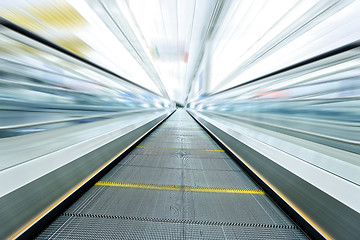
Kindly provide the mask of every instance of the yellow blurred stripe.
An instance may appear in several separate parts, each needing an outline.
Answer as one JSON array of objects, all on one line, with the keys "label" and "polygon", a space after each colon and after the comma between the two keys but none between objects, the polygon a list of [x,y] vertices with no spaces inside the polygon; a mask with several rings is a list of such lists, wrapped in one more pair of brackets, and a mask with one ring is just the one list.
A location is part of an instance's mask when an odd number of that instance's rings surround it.
[{"label": "yellow blurred stripe", "polygon": [[184,187],[172,185],[168,185],[146,184],[127,183],[119,182],[115,182],[99,181],[94,185],[99,186],[107,186],[118,187],[131,188],[150,189],[163,190],[182,191],[203,192],[207,192],[228,193],[233,193],[254,194],[259,194],[263,195],[265,194],[262,190],[256,189],[241,189],[223,188],[201,187],[184,186]]},{"label": "yellow blurred stripe", "polygon": [[0,40],[0,52],[5,52],[14,55],[19,55],[23,56],[27,54],[34,55],[40,55],[41,52],[37,49],[25,44],[19,43],[21,42],[11,41],[12,40],[8,41],[4,44]]},{"label": "yellow blurred stripe", "polygon": [[34,32],[45,29],[45,26],[43,25],[35,19],[25,13],[12,9],[7,10],[9,11],[3,11],[0,13],[2,17],[30,31],[34,31]]},{"label": "yellow blurred stripe", "polygon": [[198,151],[208,151],[221,152],[225,152],[224,150],[210,149],[199,149],[183,148],[178,148],[164,147],[160,147],[144,146],[137,146],[137,148],[152,149],[159,149],[176,150],[181,150]]},{"label": "yellow blurred stripe", "polygon": [[72,35],[65,38],[60,39],[58,38],[53,40],[55,43],[70,51],[74,52],[75,54],[85,57],[87,56],[84,53],[92,50],[92,48],[82,40],[79,38],[73,35]]},{"label": "yellow blurred stripe", "polygon": [[81,27],[88,24],[86,20],[69,4],[65,1],[54,1],[43,5],[37,5],[33,7],[28,8],[28,11],[35,16],[40,20],[51,26],[55,28],[74,28]]}]

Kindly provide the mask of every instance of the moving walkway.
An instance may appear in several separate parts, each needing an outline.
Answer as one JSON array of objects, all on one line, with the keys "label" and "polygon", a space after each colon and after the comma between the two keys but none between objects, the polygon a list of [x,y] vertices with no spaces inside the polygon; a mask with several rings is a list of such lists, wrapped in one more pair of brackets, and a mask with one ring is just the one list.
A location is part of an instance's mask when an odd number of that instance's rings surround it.
[{"label": "moving walkway", "polygon": [[223,239],[308,239],[302,231],[234,161],[208,134],[185,110],[178,110],[152,132],[126,156],[52,223],[38,235],[36,239]]}]

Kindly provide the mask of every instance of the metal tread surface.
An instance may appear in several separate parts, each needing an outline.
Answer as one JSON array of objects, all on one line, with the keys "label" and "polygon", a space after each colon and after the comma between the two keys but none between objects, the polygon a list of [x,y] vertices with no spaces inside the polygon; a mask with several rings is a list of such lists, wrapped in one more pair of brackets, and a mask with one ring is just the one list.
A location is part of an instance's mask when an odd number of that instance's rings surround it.
[{"label": "metal tread surface", "polygon": [[[180,167],[170,168],[148,167],[140,166],[120,165],[112,170],[108,175],[103,177],[100,181],[125,182],[138,183],[142,184],[147,183],[151,184],[170,185],[195,186],[221,188],[239,188],[258,189],[259,187],[252,181],[248,177],[245,172],[233,170],[234,171],[225,171],[216,169],[208,170],[196,169],[178,168]],[[141,178],[137,175],[141,175]]]},{"label": "metal tread surface", "polygon": [[95,185],[38,236],[38,239],[149,239],[307,239],[300,229],[279,209],[229,156],[224,152],[220,152],[221,149],[195,121],[184,111],[179,110],[175,113],[139,144],[142,148],[136,148],[129,154]]},{"label": "metal tread surface", "polygon": [[185,224],[196,224],[201,225],[224,226],[234,226],[255,227],[270,228],[293,229],[298,229],[298,226],[294,225],[288,225],[266,224],[253,223],[231,222],[208,221],[201,220],[197,220],[181,219],[183,220],[175,219],[156,218],[138,217],[121,216],[113,215],[109,215],[87,214],[81,214],[65,213],[61,215],[64,216],[84,217],[93,218],[101,218],[114,219],[131,220],[135,221],[156,222],[178,223]]},{"label": "metal tread surface", "polygon": [[291,220],[270,201],[266,195],[235,193],[190,192],[182,191],[156,190],[133,188],[124,188],[101,186],[97,186],[88,192],[76,203],[69,208],[65,213],[101,214],[155,218],[172,218],[182,220],[198,220],[225,221],[237,223],[242,222],[265,224],[295,225]]},{"label": "metal tread surface", "polygon": [[224,152],[212,151],[193,151],[184,149],[180,150],[168,149],[157,149],[157,150],[150,148],[136,148],[130,153],[136,155],[152,156],[150,155],[157,156],[166,155],[170,156],[170,155],[174,156],[175,155],[180,158],[213,158],[211,159],[225,158],[229,159],[228,155]]},{"label": "metal tread surface", "polygon": [[227,155],[222,158],[213,158],[197,157],[195,158],[190,156],[184,157],[180,157],[172,155],[159,153],[159,154],[148,155],[138,154],[131,153],[124,159],[118,165],[122,166],[134,165],[146,167],[171,168],[188,168],[202,170],[210,169],[219,170],[223,170],[244,171],[236,167],[237,165],[233,162],[229,162]]},{"label": "metal tread surface", "polygon": [[[152,219],[116,218],[101,218],[89,216],[66,216],[62,215],[55,222],[38,237],[38,239],[282,239],[286,240],[297,239],[303,239],[303,234],[299,229],[293,228],[286,228],[255,226],[243,226],[208,224],[191,223],[183,222],[178,222],[165,219],[162,221],[155,221],[158,219]],[[82,228],[82,231],[77,230]]]}]

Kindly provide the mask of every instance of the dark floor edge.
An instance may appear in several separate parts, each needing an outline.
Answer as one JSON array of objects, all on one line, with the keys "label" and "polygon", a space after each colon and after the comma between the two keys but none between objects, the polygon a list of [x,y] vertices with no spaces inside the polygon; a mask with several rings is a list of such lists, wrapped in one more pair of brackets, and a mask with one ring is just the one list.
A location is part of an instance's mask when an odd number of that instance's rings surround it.
[{"label": "dark floor edge", "polygon": [[74,213],[65,213],[60,216],[78,217],[89,218],[111,219],[130,220],[134,221],[151,222],[164,223],[187,224],[201,225],[220,226],[233,226],[246,227],[267,228],[290,229],[300,229],[295,225],[288,225],[270,224],[254,223],[234,222],[212,221],[199,220],[183,219],[174,219],[160,218],[138,217],[125,216],[111,215],[88,214]]},{"label": "dark floor edge", "polygon": [[187,110],[187,113],[207,132],[216,143],[223,148],[228,155],[232,157],[235,161],[249,176],[255,183],[259,185],[275,204],[287,214],[300,228],[309,238],[314,239],[319,239],[324,240],[325,238],[308,222],[283,199],[269,186],[264,182],[249,168],[239,159],[234,155],[230,149],[226,146],[210,131],[198,120],[192,115],[190,111]]},{"label": "dark floor edge", "polygon": [[100,179],[122,160],[125,157],[143,140],[152,132],[172,115],[175,111],[175,110],[158,123],[148,132],[145,135],[138,139],[124,152],[105,167],[98,173],[90,179],[70,195],[60,203],[52,210],[35,223],[24,232],[15,239],[22,239],[26,240],[35,238],[39,234],[47,227],[69,207],[74,203],[84,194]]}]

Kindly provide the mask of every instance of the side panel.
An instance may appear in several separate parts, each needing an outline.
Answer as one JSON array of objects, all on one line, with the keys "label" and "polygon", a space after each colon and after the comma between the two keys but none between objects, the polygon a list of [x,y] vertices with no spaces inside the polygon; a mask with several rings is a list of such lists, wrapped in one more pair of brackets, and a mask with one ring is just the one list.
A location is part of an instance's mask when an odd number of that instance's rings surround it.
[{"label": "side panel", "polygon": [[6,195],[0,198],[0,238],[2,239],[10,237],[47,209],[57,202],[65,195],[95,172],[118,154],[127,148],[157,124],[166,118],[169,115],[165,114],[143,125],[105,145],[98,148],[69,163]]},{"label": "side panel", "polygon": [[[338,239],[357,239],[360,235],[360,214],[356,211],[311,184],[280,165],[271,160],[224,131],[214,124],[210,123],[196,113],[190,112],[192,116],[207,128],[229,148],[242,159],[237,158],[240,164],[246,168],[251,176],[255,173],[246,166],[249,166],[262,176],[260,178],[253,176],[258,183],[266,190],[268,194],[272,195],[288,214],[291,215],[310,237],[319,238],[324,237]],[[271,186],[269,186],[260,179],[265,179]],[[319,232],[314,229],[310,229],[311,225],[316,227]],[[280,197],[277,193],[282,193]],[[285,196],[286,200],[281,198]]]}]

